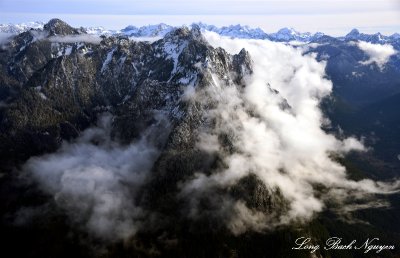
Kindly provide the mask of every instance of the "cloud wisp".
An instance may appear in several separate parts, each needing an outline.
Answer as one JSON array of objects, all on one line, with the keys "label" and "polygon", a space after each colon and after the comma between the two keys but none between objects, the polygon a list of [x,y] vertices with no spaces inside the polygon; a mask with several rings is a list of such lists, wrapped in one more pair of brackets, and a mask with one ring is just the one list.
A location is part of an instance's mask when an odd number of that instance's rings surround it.
[{"label": "cloud wisp", "polygon": [[102,40],[99,36],[95,35],[87,34],[81,34],[79,35],[75,35],[57,36],[53,36],[48,38],[48,40],[51,42],[64,43],[73,43],[82,42],[94,44],[100,44],[101,40]]},{"label": "cloud wisp", "polygon": [[100,44],[100,43],[102,39],[101,37],[97,35],[87,34],[69,35],[65,35],[49,36],[49,32],[42,30],[31,30],[30,33],[33,37],[32,42],[44,40],[47,40],[54,43],[81,43]]},{"label": "cloud wisp", "polygon": [[382,70],[387,62],[388,62],[391,56],[397,54],[397,52],[393,47],[392,45],[387,44],[383,45],[370,43],[369,42],[359,41],[356,45],[368,55],[369,59],[365,61],[361,61],[360,63],[364,65],[369,65],[373,63],[374,63]]},{"label": "cloud wisp", "polygon": [[13,34],[9,33],[6,33],[0,32],[0,49],[4,49],[7,47],[5,47],[8,42],[12,40],[12,38]]}]

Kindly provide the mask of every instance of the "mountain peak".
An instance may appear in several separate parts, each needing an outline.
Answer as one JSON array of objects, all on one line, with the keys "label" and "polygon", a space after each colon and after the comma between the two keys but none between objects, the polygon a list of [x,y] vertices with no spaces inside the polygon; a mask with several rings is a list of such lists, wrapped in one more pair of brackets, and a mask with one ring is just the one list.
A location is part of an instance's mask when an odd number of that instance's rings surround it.
[{"label": "mountain peak", "polygon": [[139,29],[135,26],[133,25],[129,25],[127,26],[123,29],[120,31],[127,31],[135,30]]},{"label": "mountain peak", "polygon": [[282,28],[276,33],[285,34],[289,34],[293,35],[298,33],[294,28],[290,27],[284,27],[286,28]]},{"label": "mountain peak", "polygon": [[349,38],[356,37],[360,35],[360,33],[358,29],[355,28],[353,29],[344,37]]},{"label": "mountain peak", "polygon": [[154,37],[159,36],[163,37],[164,36],[168,33],[172,31],[174,27],[166,24],[164,23],[160,23],[160,24],[141,26],[143,27],[135,27],[137,26],[130,25],[121,30],[121,32],[128,36],[139,37]]},{"label": "mountain peak", "polygon": [[390,37],[383,35],[379,32],[378,32],[374,34],[367,34],[359,32],[359,30],[355,29],[352,30],[352,31],[345,36],[345,40],[350,40],[350,41],[354,40],[358,40],[375,43],[383,43],[394,39],[395,40],[397,39],[394,37]]},{"label": "mountain peak", "polygon": [[252,28],[246,25],[242,25],[240,24],[218,27],[217,27],[213,25],[209,25],[199,22],[197,24],[203,32],[204,30],[208,31],[211,31],[223,36],[225,36],[237,38],[245,38],[260,39],[264,39],[268,38],[268,36],[262,29],[258,28]]},{"label": "mountain peak", "polygon": [[59,35],[64,35],[79,34],[82,32],[72,27],[65,22],[57,18],[54,18],[44,25],[43,29],[46,31],[48,31],[50,36]]},{"label": "mountain peak", "polygon": [[400,39],[400,34],[399,33],[395,33],[390,36],[390,37],[394,39]]},{"label": "mountain peak", "polygon": [[191,27],[191,32],[194,36],[195,37],[200,37],[201,35],[201,30],[200,26],[196,24],[192,24]]},{"label": "mountain peak", "polygon": [[[295,30],[294,28],[290,27],[286,27],[279,30],[275,33],[270,34],[271,38],[276,41],[298,41],[307,42],[312,40],[313,38],[312,34],[309,32],[302,33]],[[315,37],[319,37],[322,35],[318,35]]]}]

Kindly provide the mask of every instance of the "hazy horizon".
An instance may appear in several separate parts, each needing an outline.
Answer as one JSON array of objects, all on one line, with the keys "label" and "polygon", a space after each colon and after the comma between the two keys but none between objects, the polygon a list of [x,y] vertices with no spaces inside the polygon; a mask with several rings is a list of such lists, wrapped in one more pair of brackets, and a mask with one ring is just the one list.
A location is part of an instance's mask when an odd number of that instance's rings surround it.
[{"label": "hazy horizon", "polygon": [[[221,20],[213,22],[212,19],[192,20],[188,17],[180,16],[169,16],[165,17],[155,16],[161,19],[150,19],[151,16],[131,16],[118,22],[114,21],[116,23],[111,26],[107,26],[107,23],[103,22],[95,22],[91,23],[90,21],[81,23],[75,21],[71,18],[59,16],[54,16],[47,19],[24,20],[13,22],[0,22],[0,24],[20,24],[34,22],[39,22],[46,23],[51,19],[58,18],[66,22],[73,27],[102,27],[109,30],[120,30],[132,25],[138,27],[149,25],[156,25],[162,23],[173,26],[187,26],[193,23],[204,23],[208,25],[214,25],[218,27],[237,25],[248,26],[253,29],[258,28],[262,29],[265,33],[274,33],[283,28],[292,28],[299,32],[309,32],[311,33],[322,32],[328,35],[335,36],[344,36],[349,33],[353,29],[358,29],[362,33],[371,34],[376,33],[380,33],[387,36],[393,35],[395,33],[400,33],[400,29],[394,29],[378,27],[375,30],[374,27],[353,27],[349,26],[348,28],[341,30],[330,29],[312,30],[300,29],[295,26],[289,26],[282,25],[281,27],[277,26],[273,26],[274,29],[265,28],[254,23],[235,22],[233,17],[223,17],[226,19],[221,19],[221,16],[215,17],[207,17],[210,18],[216,18]],[[149,19],[154,21],[150,23]],[[232,22],[228,21],[232,19]]]},{"label": "hazy horizon", "polygon": [[165,2],[160,0],[146,1],[140,0],[132,2],[123,0],[107,1],[103,0],[97,1],[91,0],[79,1],[75,0],[69,1],[63,0],[57,1],[57,6],[51,0],[0,0],[0,23],[19,23],[36,21],[46,22],[52,18],[59,18],[76,27],[102,26],[108,29],[121,29],[129,25],[141,26],[151,24],[164,23],[176,26],[200,21],[218,26],[225,26],[235,24],[247,25],[251,27],[258,27],[269,33],[274,32],[284,27],[292,27],[299,31],[313,33],[319,31],[335,36],[346,35],[351,29],[356,28],[365,33],[373,33],[380,32],[386,35],[390,35],[396,32],[400,32],[400,3],[395,0],[351,0],[347,1],[341,0],[336,1],[330,0],[321,1],[313,0],[286,0],[282,1],[272,0],[254,0],[250,1],[238,0],[229,1],[223,0],[205,0],[200,2],[176,0]]}]

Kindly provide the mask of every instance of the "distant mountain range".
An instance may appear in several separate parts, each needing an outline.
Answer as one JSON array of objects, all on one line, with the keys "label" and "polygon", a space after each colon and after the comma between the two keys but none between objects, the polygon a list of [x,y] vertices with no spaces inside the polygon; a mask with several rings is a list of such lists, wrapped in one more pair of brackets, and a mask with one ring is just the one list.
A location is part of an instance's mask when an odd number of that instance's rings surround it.
[{"label": "distant mountain range", "polygon": [[[272,41],[283,42],[295,41],[306,42],[312,42],[324,36],[325,34],[321,32],[317,32],[313,34],[309,32],[301,32],[297,31],[293,28],[283,28],[274,33],[268,33],[259,28],[252,28],[246,25],[239,25],[241,24],[218,27],[200,22],[191,24],[189,27],[198,26],[203,31],[211,31],[223,36],[238,38],[255,39],[267,39]],[[130,25],[120,30],[110,30],[103,27],[91,27],[83,28],[88,34],[103,35],[124,35],[130,37],[163,37],[169,32],[177,28],[177,27],[162,23],[159,24],[143,26],[139,27]],[[396,41],[400,41],[400,33],[395,33],[389,36],[383,35],[381,33],[369,34],[360,33],[358,29],[354,29],[346,35],[336,38],[340,40],[344,40],[348,41],[353,40],[360,40],[375,43],[384,43]],[[29,23],[13,24],[0,24],[0,33],[18,34],[31,29],[42,29],[45,23],[41,22],[27,22]]]}]

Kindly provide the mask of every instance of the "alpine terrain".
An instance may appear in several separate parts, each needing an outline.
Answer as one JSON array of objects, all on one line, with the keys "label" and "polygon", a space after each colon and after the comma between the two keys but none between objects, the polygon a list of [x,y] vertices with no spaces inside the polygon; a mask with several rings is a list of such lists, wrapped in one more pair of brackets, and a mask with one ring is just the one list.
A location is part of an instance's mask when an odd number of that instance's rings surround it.
[{"label": "alpine terrain", "polygon": [[[5,257],[399,257],[400,239],[400,206],[398,173],[400,166],[399,104],[400,92],[400,37],[396,34],[391,36],[363,34],[356,30],[343,37],[298,32],[288,27],[270,35],[261,30],[239,25],[220,27],[199,23],[177,28],[164,24],[140,27],[129,26],[119,32],[100,28],[74,28],[57,18],[48,22],[0,26],[0,239]],[[359,247],[346,250],[324,249],[325,240],[339,236],[347,246],[355,238]],[[320,245],[316,250],[294,248],[300,237],[310,237],[310,245]],[[364,242],[375,237],[380,239],[375,243],[389,247],[368,250]]]}]

